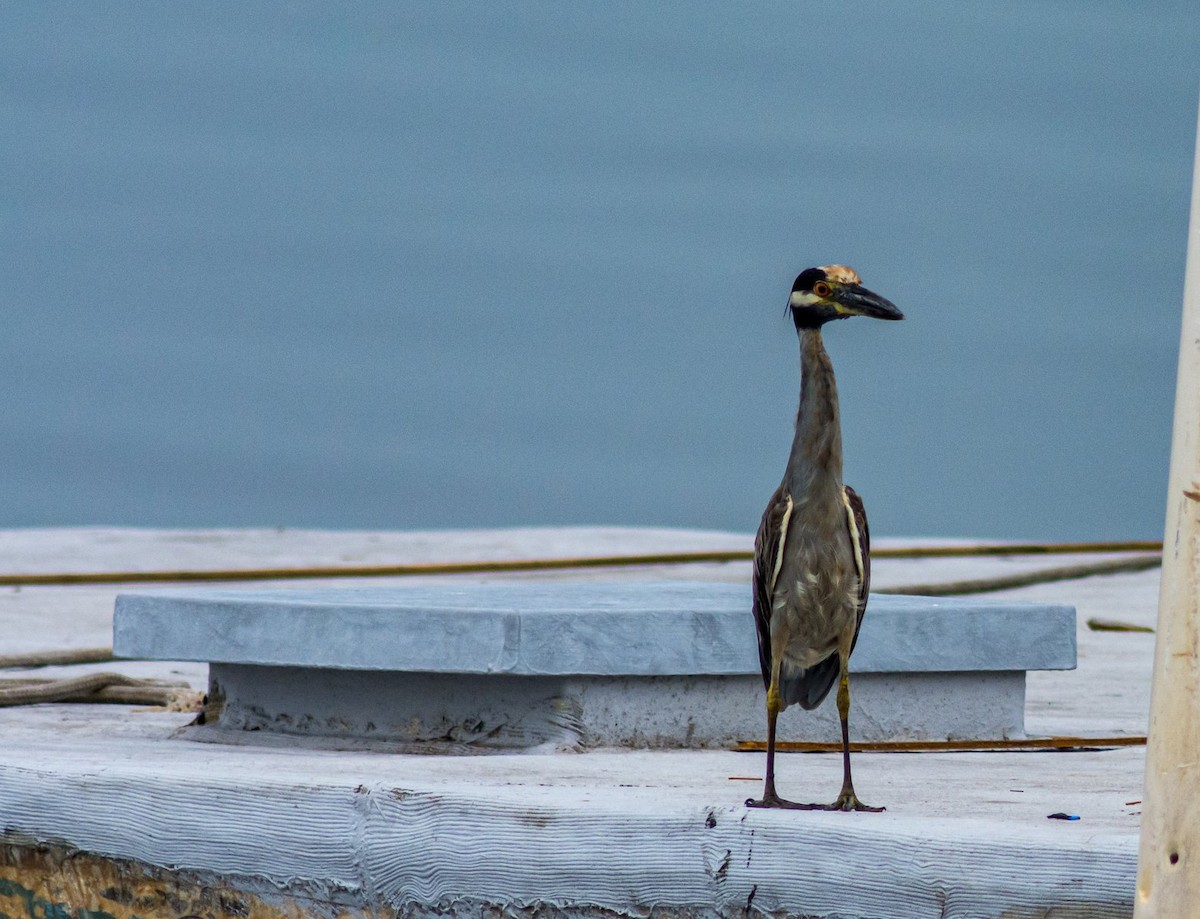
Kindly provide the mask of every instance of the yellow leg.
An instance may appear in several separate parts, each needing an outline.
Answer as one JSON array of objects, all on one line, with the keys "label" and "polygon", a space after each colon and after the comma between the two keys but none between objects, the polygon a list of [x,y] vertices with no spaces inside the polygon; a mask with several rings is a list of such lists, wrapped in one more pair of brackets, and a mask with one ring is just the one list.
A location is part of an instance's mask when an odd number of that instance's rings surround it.
[{"label": "yellow leg", "polygon": [[768,733],[768,744],[764,795],[764,799],[774,799],[778,797],[775,789],[774,772],[776,729],[778,715],[782,707],[777,685],[777,680],[773,679],[767,695]]},{"label": "yellow leg", "polygon": [[842,657],[837,701],[842,731],[844,780],[841,792],[834,804],[802,804],[780,798],[776,792],[774,773],[777,717],[783,706],[779,690],[779,680],[780,660],[774,663],[771,682],[768,688],[766,702],[768,721],[766,772],[763,799],[749,799],[745,802],[747,807],[796,809],[801,810],[882,811],[883,808],[868,807],[860,801],[855,794],[851,777],[848,732],[848,719],[850,700],[847,658]]},{"label": "yellow leg", "polygon": [[880,812],[884,808],[870,807],[864,804],[857,798],[852,781],[848,729],[848,719],[850,704],[850,695],[848,669],[848,656],[841,658],[840,676],[837,699],[842,738],[843,754],[843,784],[838,797],[830,809],[846,811],[861,811]]},{"label": "yellow leg", "polygon": [[772,679],[767,691],[766,703],[768,727],[766,772],[763,796],[761,800],[747,799],[746,805],[752,807],[765,807],[784,806],[788,803],[779,798],[775,790],[774,771],[776,727],[778,714],[782,709],[782,702],[778,688],[780,663],[776,662],[772,669]]}]

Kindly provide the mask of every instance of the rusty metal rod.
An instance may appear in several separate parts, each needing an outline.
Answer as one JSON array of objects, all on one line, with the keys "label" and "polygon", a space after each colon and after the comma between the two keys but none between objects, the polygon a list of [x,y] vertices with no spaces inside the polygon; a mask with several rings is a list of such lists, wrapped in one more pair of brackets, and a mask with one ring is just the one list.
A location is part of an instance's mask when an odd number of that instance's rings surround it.
[{"label": "rusty metal rod", "polygon": [[[1040,750],[1077,750],[1113,747],[1143,746],[1147,743],[1145,735],[1120,735],[1104,737],[1085,737],[1067,736],[973,740],[885,741],[851,741],[850,746],[851,752],[970,752]],[[843,750],[840,742],[777,741],[776,750],[780,752],[796,752],[811,753],[820,752],[839,753]],[[766,750],[766,742],[758,740],[741,740],[733,748],[739,752],[762,752]]]},{"label": "rusty metal rod", "polygon": [[[710,551],[479,561],[347,566],[343,565],[220,569],[190,569],[131,571],[16,573],[0,574],[0,586],[12,587],[171,582],[198,582],[390,577],[509,572],[750,561],[754,554],[748,550]],[[1021,544],[984,544],[968,546],[877,547],[871,554],[877,558],[927,558],[1070,554],[1098,554],[1161,551],[1161,543],[1141,542],[1102,542],[1098,543]]]},{"label": "rusty metal rod", "polygon": [[184,711],[181,703],[193,701],[191,697],[199,698],[200,693],[192,691],[186,682],[134,678],[114,672],[100,672],[59,680],[27,678],[0,679],[0,707],[20,706],[47,703],[106,703],[165,706],[174,704]]},{"label": "rusty metal rod", "polygon": [[983,593],[1066,580],[1078,579],[1100,575],[1136,572],[1160,566],[1162,555],[1139,555],[1134,557],[1069,566],[1060,566],[986,578],[934,583],[914,584],[880,588],[873,592],[884,594],[898,594],[924,596],[958,596],[970,594]]},{"label": "rusty metal rod", "polygon": [[0,669],[10,669],[14,668],[25,669],[52,666],[110,662],[115,659],[111,647],[98,647],[92,648],[38,651],[12,655],[0,655]]}]

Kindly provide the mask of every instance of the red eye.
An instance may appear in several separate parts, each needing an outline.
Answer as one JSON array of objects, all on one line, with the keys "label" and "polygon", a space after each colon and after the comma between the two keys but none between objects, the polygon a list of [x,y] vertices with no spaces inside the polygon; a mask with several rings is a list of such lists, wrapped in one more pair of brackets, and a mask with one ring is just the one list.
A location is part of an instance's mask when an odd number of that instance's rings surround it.
[{"label": "red eye", "polygon": [[813,286],[812,290],[815,295],[821,298],[827,298],[831,293],[831,287],[826,281],[818,281]]}]

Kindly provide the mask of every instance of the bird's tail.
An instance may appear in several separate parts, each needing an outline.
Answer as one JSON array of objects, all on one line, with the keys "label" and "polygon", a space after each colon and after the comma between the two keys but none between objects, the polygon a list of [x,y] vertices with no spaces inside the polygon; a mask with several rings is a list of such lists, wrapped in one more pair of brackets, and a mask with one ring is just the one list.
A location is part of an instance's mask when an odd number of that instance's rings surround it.
[{"label": "bird's tail", "polygon": [[809,669],[780,674],[780,692],[785,705],[799,704],[805,710],[815,709],[827,696],[839,676],[839,663],[838,656],[835,652]]}]

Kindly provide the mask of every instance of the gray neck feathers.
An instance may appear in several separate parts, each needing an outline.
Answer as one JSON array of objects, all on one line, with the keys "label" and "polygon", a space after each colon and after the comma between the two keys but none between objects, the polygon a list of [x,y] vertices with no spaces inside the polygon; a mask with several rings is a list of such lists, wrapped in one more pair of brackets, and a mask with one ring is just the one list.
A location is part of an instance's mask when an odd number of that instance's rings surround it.
[{"label": "gray neck feathers", "polygon": [[840,492],[842,472],[842,448],[837,390],[832,364],[824,348],[820,329],[803,329],[799,331],[801,359],[801,392],[794,439],[783,483],[794,497],[802,497],[822,485]]}]

